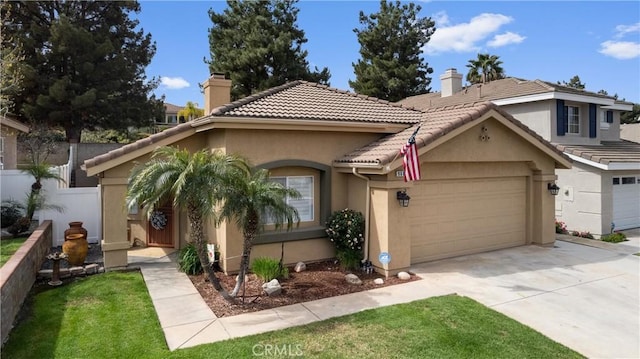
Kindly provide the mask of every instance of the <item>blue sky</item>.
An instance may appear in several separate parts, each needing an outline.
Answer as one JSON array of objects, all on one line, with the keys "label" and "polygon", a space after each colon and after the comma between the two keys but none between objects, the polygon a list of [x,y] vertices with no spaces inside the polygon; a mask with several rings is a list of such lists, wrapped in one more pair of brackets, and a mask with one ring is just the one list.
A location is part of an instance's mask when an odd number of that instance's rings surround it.
[{"label": "blue sky", "polygon": [[[507,75],[531,80],[566,81],[578,74],[588,90],[596,92],[602,89],[632,102],[640,103],[640,1],[575,1],[567,2],[545,1],[534,2],[526,1],[467,2],[457,1],[419,1],[422,8],[420,16],[435,19],[437,29],[422,55],[433,70],[431,86],[433,91],[440,91],[439,75],[449,68],[454,68],[466,75],[466,64],[481,52],[500,56]],[[165,94],[166,102],[181,106],[190,100],[203,106],[203,96],[197,85],[209,77],[208,67],[203,60],[210,57],[208,38],[208,30],[212,24],[208,15],[210,7],[218,13],[225,9],[226,1],[144,1],[140,2],[142,10],[137,16],[145,32],[150,32],[157,45],[157,52],[151,64],[147,68],[147,76],[162,78],[162,83],[156,91],[157,96]],[[340,89],[351,90],[347,81],[355,79],[352,64],[358,60],[360,47],[353,29],[361,27],[357,18],[361,10],[368,14],[379,11],[379,1],[318,1],[302,0],[296,5],[300,10],[297,24],[305,33],[307,40],[308,60],[312,66],[328,67],[331,72],[330,85]]]}]

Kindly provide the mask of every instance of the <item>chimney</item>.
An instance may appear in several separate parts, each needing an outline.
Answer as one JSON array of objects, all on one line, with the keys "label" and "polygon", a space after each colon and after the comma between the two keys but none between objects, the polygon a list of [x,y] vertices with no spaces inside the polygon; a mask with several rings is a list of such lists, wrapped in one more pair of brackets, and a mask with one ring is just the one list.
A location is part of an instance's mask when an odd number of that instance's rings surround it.
[{"label": "chimney", "polygon": [[452,95],[462,90],[462,74],[459,74],[455,68],[451,68],[446,70],[444,74],[440,76],[441,84],[441,97],[447,97]]},{"label": "chimney", "polygon": [[231,93],[230,95],[232,81],[225,78],[225,75],[221,73],[213,73],[211,77],[202,84],[203,86],[205,101],[205,106],[204,111],[205,115],[209,115],[213,109],[231,102]]}]

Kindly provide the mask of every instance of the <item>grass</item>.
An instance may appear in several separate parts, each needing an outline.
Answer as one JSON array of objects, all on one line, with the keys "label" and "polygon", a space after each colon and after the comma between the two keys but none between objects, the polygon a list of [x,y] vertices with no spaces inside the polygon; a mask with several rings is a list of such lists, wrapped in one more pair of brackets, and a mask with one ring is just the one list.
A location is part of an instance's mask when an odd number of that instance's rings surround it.
[{"label": "grass", "polygon": [[0,267],[4,265],[9,259],[20,247],[24,243],[28,237],[18,237],[20,238],[8,239],[4,239],[0,240]]},{"label": "grass", "polygon": [[28,317],[15,328],[3,350],[2,357],[13,358],[242,358],[273,354],[322,358],[545,358],[581,358],[582,356],[535,331],[470,299],[453,295],[426,299],[410,303],[375,309],[294,328],[225,341],[169,352],[161,329],[141,275],[137,272],[117,273],[112,272],[86,278],[70,284],[38,293],[31,304]]}]

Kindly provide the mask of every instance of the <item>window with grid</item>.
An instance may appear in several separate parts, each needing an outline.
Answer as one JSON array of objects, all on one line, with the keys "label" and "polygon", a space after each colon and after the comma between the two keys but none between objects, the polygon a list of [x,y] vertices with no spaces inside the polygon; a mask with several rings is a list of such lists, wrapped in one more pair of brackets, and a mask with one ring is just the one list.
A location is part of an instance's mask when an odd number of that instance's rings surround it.
[{"label": "window with grid", "polygon": [[[285,187],[295,189],[300,193],[301,197],[297,199],[287,198],[287,203],[297,209],[299,217],[301,222],[312,221],[314,220],[314,176],[279,176],[270,178],[271,181],[279,183]],[[270,224],[275,222],[267,216],[265,223]]]},{"label": "window with grid", "polygon": [[564,106],[565,118],[565,124],[566,132],[572,134],[580,134],[580,118],[579,107],[575,106]]}]

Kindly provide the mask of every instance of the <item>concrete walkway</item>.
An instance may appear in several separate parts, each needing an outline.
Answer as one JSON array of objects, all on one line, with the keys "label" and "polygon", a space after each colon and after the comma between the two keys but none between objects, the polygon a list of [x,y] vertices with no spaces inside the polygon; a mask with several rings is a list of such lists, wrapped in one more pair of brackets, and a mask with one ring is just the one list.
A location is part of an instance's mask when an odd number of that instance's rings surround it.
[{"label": "concrete walkway", "polygon": [[526,246],[438,261],[415,266],[412,271],[423,278],[422,280],[372,290],[229,317],[216,318],[186,275],[177,270],[174,253],[156,259],[129,252],[130,265],[140,267],[161,324],[168,346],[171,350],[292,327],[374,308],[454,293],[470,297],[531,327],[551,338],[589,357],[610,358],[640,358],[640,257],[630,254],[640,252],[640,237],[631,232],[630,241],[621,245],[589,241],[582,244],[559,240],[554,248]]}]

